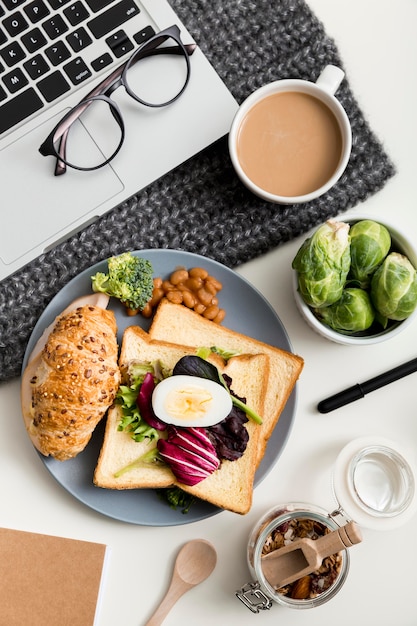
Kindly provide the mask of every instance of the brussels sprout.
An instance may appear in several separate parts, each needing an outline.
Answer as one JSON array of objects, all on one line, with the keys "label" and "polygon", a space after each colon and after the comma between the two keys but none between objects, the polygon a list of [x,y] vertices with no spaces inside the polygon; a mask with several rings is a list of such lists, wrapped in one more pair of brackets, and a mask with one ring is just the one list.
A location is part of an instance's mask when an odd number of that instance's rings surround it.
[{"label": "brussels sprout", "polygon": [[298,287],[303,300],[310,306],[317,308],[329,306],[338,300],[341,296],[350,266],[350,248],[349,225],[345,223],[328,220],[309,238],[303,244],[297,253],[292,264],[293,269],[298,272]]},{"label": "brussels sprout", "polygon": [[374,306],[379,314],[388,319],[400,321],[406,319],[415,309],[417,305],[417,274],[415,269],[407,257],[399,253],[393,253],[389,254],[381,265],[373,275],[371,283],[371,298]]},{"label": "brussels sprout", "polygon": [[368,329],[374,321],[375,317],[375,311],[372,305],[370,297],[366,291],[359,288],[345,288],[340,299],[340,300],[328,307],[318,310],[318,317],[336,331],[346,334],[361,332]]},{"label": "brussels sprout", "polygon": [[363,289],[369,286],[372,275],[387,255],[391,246],[391,237],[389,232],[386,227],[372,220],[363,220],[354,224],[350,229],[351,247],[351,265],[349,279],[356,280]]}]

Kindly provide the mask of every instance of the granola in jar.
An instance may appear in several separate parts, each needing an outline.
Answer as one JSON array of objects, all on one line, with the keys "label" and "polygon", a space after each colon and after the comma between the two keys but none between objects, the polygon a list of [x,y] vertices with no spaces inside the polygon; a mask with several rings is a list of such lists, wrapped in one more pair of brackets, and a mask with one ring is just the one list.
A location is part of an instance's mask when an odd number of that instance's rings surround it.
[{"label": "granola in jar", "polygon": [[[329,589],[333,585],[340,573],[342,564],[342,556],[339,552],[324,559],[319,569],[299,579],[292,583],[276,589],[279,594],[298,600],[312,599]],[[295,517],[285,521],[271,531],[267,537],[262,548],[262,556],[291,543],[296,539],[307,538],[315,540],[332,531],[329,527],[315,519],[304,517]]]}]

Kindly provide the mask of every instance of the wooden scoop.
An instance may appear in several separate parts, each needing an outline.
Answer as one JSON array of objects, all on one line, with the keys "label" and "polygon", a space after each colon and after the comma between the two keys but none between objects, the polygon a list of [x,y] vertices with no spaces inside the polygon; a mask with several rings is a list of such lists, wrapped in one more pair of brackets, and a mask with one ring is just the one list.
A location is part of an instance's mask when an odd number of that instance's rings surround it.
[{"label": "wooden scoop", "polygon": [[212,544],[205,540],[201,539],[195,539],[187,543],[182,547],[177,556],[170,585],[166,594],[160,605],[145,626],[158,626],[162,623],[169,611],[178,599],[188,590],[204,581],[212,572],[215,567],[217,560],[217,555],[215,549]]},{"label": "wooden scoop", "polygon": [[307,538],[298,539],[287,545],[262,556],[262,569],[265,577],[271,586],[278,588],[291,583],[298,579],[315,571],[321,566],[323,559],[342,550],[362,541],[360,529],[353,521],[315,540]]}]

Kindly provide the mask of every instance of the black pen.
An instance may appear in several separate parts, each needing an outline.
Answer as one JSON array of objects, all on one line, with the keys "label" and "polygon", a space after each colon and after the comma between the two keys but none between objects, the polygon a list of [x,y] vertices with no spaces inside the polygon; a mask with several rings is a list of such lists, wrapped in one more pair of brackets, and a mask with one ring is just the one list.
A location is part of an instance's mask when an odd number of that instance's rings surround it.
[{"label": "black pen", "polygon": [[362,398],[367,394],[388,384],[417,371],[417,358],[413,359],[390,370],[366,381],[355,385],[344,390],[318,403],[317,408],[320,413],[327,413]]}]

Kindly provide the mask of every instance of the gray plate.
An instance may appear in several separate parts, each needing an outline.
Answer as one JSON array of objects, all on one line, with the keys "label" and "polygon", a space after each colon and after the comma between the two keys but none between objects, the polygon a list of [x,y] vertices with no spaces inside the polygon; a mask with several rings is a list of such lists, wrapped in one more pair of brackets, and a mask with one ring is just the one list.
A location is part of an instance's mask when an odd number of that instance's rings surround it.
[{"label": "gray plate", "polygon": [[[194,503],[187,514],[182,514],[180,510],[171,509],[165,502],[160,500],[155,490],[136,490],[116,491],[101,489],[94,486],[92,480],[103,437],[104,425],[103,420],[96,429],[91,440],[85,450],[73,459],[63,462],[39,455],[46,467],[59,484],[83,504],[104,515],[128,523],[153,526],[166,526],[186,524],[201,520],[219,513],[221,509],[200,501]],[[219,295],[220,306],[227,311],[225,324],[232,329],[288,351],[292,351],[288,336],[280,320],[268,302],[250,283],[222,264],[199,255],[186,252],[163,249],[134,252],[152,262],[155,276],[167,277],[176,267],[204,267],[224,285]],[[91,276],[98,271],[107,272],[107,262],[103,261],[84,271],[69,282],[53,299],[43,312],[34,329],[26,350],[23,367],[42,332],[71,301],[84,294],[91,293]],[[255,476],[255,486],[261,482],[276,463],[287,442],[295,414],[296,394],[294,390],[269,441],[265,455]],[[139,315],[133,318],[126,315],[123,306],[112,298],[109,307],[115,312],[118,326],[119,344],[125,328],[135,323],[147,330],[150,323]]]}]

